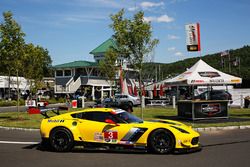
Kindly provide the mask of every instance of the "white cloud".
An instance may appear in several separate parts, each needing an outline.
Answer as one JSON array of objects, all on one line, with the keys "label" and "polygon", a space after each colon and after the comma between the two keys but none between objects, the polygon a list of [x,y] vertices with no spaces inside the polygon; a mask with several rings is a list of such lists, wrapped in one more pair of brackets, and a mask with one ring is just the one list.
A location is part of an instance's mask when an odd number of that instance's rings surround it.
[{"label": "white cloud", "polygon": [[173,55],[178,56],[183,56],[183,53],[181,52],[177,52]]},{"label": "white cloud", "polygon": [[176,3],[183,2],[187,2],[189,0],[172,0],[169,2],[173,4]]},{"label": "white cloud", "polygon": [[163,15],[159,17],[158,17],[157,21],[160,22],[168,22],[166,23],[174,21],[174,18],[170,17],[167,15]]},{"label": "white cloud", "polygon": [[168,39],[171,40],[181,39],[180,38],[179,36],[172,35],[168,35]]},{"label": "white cloud", "polygon": [[174,18],[170,17],[167,15],[161,15],[163,16],[155,17],[144,17],[144,20],[148,22],[151,21],[151,22],[155,22],[162,23],[160,22],[167,23],[175,21],[174,20]]},{"label": "white cloud", "polygon": [[177,49],[174,47],[170,47],[166,49],[169,51],[175,51]]},{"label": "white cloud", "polygon": [[97,7],[102,8],[110,8],[119,9],[123,7],[125,5],[120,3],[116,0],[90,0],[92,1],[86,0],[72,0],[70,1],[65,1],[65,5],[66,4],[77,6],[81,6],[95,8]]},{"label": "white cloud", "polygon": [[87,16],[79,14],[80,15],[68,15],[64,16],[64,19],[62,20],[73,22],[94,22],[98,21],[105,20],[108,18],[103,15],[98,14],[94,15],[87,15]]},{"label": "white cloud", "polygon": [[139,9],[139,7],[132,7],[128,8],[128,11],[132,11],[131,12],[135,11]]},{"label": "white cloud", "polygon": [[146,9],[154,7],[164,6],[164,2],[155,3],[153,2],[149,2],[145,1],[145,2],[140,3],[140,6],[144,9]]}]

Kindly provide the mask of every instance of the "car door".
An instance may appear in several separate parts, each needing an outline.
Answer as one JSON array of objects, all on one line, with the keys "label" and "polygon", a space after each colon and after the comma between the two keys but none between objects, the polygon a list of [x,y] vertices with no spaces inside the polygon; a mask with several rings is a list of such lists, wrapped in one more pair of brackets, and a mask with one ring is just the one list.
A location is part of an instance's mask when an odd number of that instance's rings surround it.
[{"label": "car door", "polygon": [[[98,111],[94,112],[85,112],[83,115],[79,125],[78,126],[81,136],[83,141],[88,142],[104,143],[109,144],[115,144],[119,143],[128,132],[131,128],[131,125],[127,124],[118,124],[113,120],[112,119],[112,114],[108,112],[101,112]],[[114,121],[109,123],[105,122],[108,119]]]}]

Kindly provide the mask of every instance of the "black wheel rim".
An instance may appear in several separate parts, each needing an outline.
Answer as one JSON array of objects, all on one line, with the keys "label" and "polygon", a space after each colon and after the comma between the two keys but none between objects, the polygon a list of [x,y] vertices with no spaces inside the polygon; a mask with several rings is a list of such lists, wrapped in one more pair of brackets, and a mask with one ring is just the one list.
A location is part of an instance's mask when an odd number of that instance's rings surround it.
[{"label": "black wheel rim", "polygon": [[160,133],[156,135],[153,139],[153,143],[154,147],[158,150],[157,151],[161,153],[170,152],[172,147],[172,140],[169,134],[165,133]]},{"label": "black wheel rim", "polygon": [[59,131],[55,132],[55,133],[52,138],[52,144],[55,149],[59,151],[65,150],[70,142],[70,138],[67,133],[66,133],[63,131]]}]

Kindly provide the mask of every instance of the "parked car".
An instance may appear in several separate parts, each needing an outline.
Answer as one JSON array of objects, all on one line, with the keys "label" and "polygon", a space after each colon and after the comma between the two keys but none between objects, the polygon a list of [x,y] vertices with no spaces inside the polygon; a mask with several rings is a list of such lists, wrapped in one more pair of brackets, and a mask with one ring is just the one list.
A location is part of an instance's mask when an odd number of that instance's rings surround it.
[{"label": "parked car", "polygon": [[141,101],[140,103],[140,98],[136,96],[128,95],[120,94],[116,94],[115,97],[115,102],[119,103],[118,104],[126,102],[132,106],[135,106],[140,105]]},{"label": "parked car", "polygon": [[197,96],[195,96],[195,99],[208,100],[229,100],[231,104],[232,102],[232,96],[228,91],[224,90],[212,90],[210,91],[206,91]]}]

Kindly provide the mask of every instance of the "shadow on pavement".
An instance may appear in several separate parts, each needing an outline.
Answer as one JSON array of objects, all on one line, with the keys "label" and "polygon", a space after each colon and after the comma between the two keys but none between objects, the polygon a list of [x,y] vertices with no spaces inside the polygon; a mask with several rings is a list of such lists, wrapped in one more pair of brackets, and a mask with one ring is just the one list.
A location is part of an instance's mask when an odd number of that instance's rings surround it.
[{"label": "shadow on pavement", "polygon": [[[163,155],[161,156],[170,155],[175,155],[190,154],[201,151],[202,149],[202,148],[190,150],[187,150],[185,149],[181,151],[174,151],[173,153],[167,154],[156,154],[148,152],[146,149],[117,149],[111,148],[113,149],[99,148],[85,148],[77,146],[76,147],[71,150],[73,151],[63,153],[82,153],[95,154],[104,153],[121,154],[139,154],[144,155],[142,154],[153,155]],[[52,150],[47,146],[45,146],[45,147],[40,144],[31,144],[33,145],[29,145],[22,148],[25,149],[35,149],[40,151],[47,152],[62,153],[60,152],[55,152]]]}]

